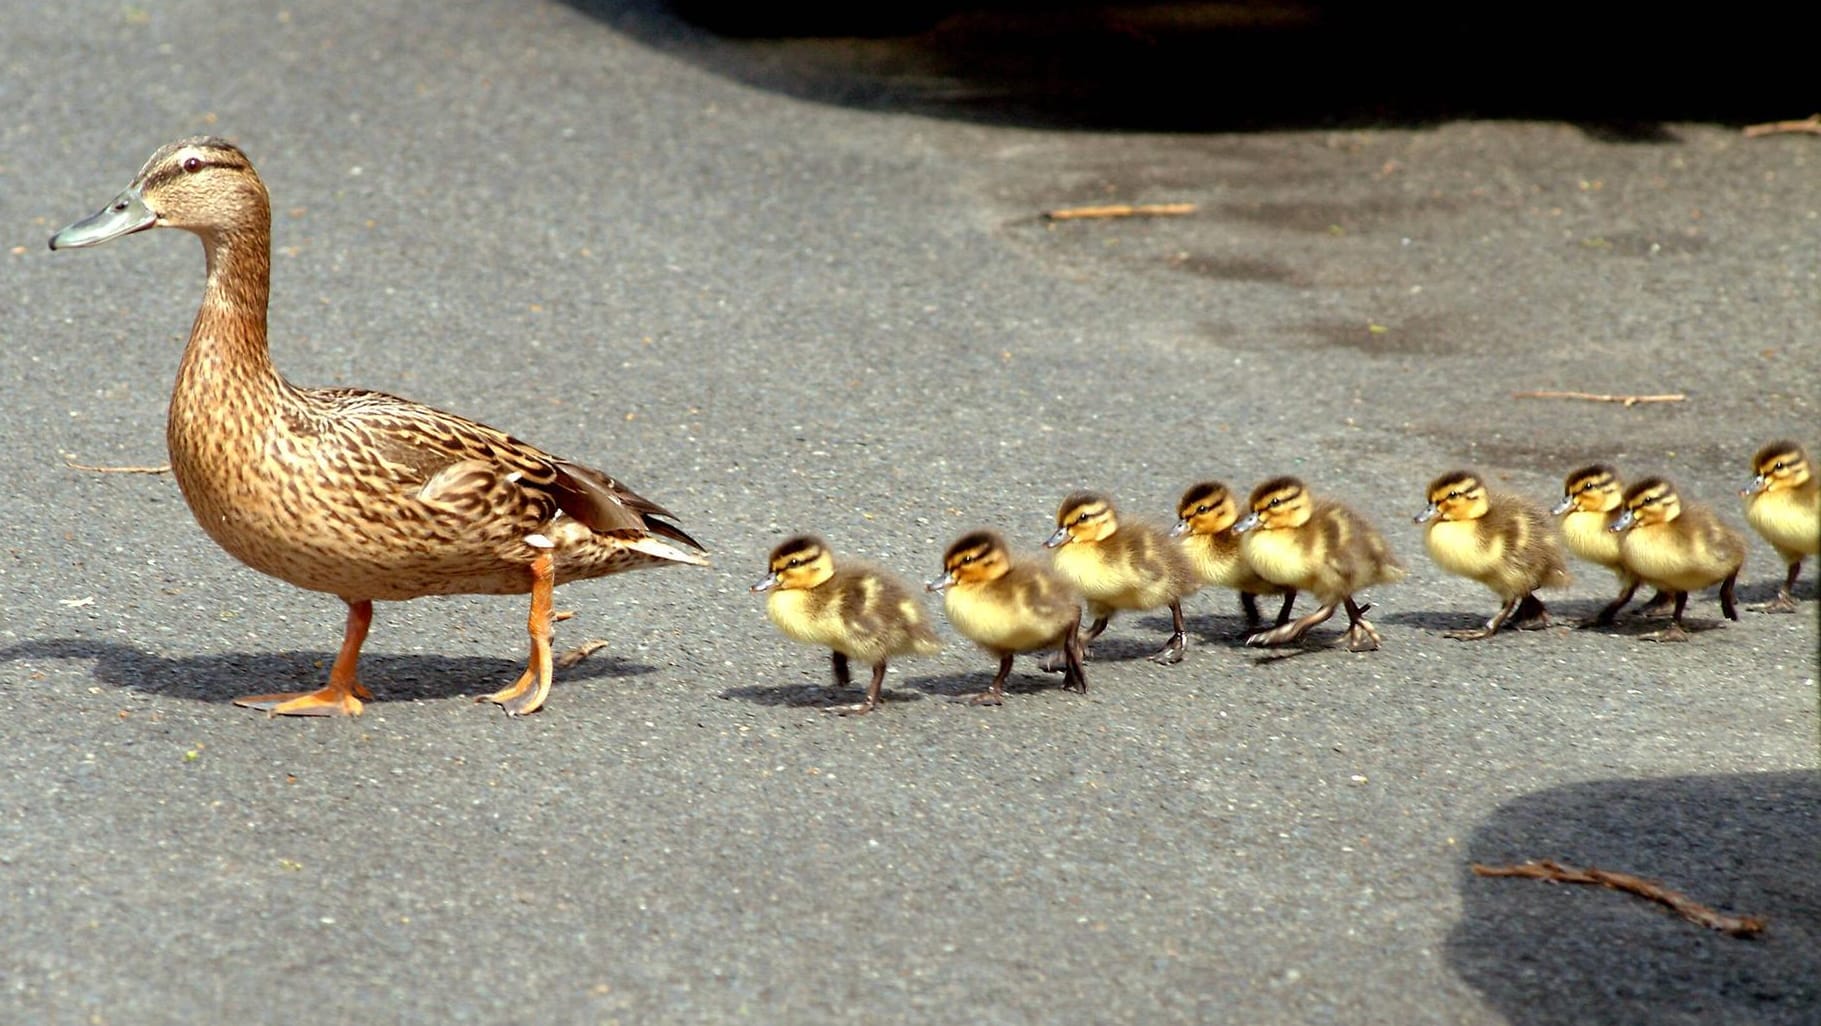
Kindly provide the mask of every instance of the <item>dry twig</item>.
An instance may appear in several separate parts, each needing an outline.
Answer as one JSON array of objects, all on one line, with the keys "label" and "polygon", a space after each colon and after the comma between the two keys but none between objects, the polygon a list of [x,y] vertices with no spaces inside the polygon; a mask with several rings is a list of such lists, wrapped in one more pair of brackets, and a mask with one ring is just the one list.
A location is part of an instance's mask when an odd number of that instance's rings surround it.
[{"label": "dry twig", "polygon": [[1754,138],[1777,134],[1792,134],[1796,133],[1821,134],[1821,114],[1815,114],[1803,119],[1789,120],[1756,124],[1747,126],[1742,130],[1745,137]]},{"label": "dry twig", "polygon": [[1737,937],[1754,936],[1766,928],[1768,920],[1757,916],[1736,916],[1718,912],[1662,885],[1628,874],[1590,867],[1583,869],[1568,866],[1549,860],[1532,860],[1517,865],[1491,866],[1475,863],[1471,867],[1475,875],[1487,877],[1525,877],[1555,882],[1601,885],[1663,904],[1691,922]]},{"label": "dry twig", "polygon": [[159,475],[169,473],[171,469],[170,463],[157,466],[110,466],[88,465],[65,459],[66,464],[69,468],[81,471],[106,474],[136,474]]},{"label": "dry twig", "polygon": [[1052,221],[1086,219],[1103,219],[1145,216],[1180,216],[1194,213],[1197,209],[1196,203],[1178,203],[1135,204],[1118,204],[1051,209],[1044,212],[1042,217]]},{"label": "dry twig", "polygon": [[1627,395],[1599,394],[1569,391],[1540,390],[1513,392],[1513,398],[1567,399],[1602,402],[1617,402],[1629,407],[1642,403],[1659,403],[1684,401],[1687,397],[1681,393],[1650,395]]}]

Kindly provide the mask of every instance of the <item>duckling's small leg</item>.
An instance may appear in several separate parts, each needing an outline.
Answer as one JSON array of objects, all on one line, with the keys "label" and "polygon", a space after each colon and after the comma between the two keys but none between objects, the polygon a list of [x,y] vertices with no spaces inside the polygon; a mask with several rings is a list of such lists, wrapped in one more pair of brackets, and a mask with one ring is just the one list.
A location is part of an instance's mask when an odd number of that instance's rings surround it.
[{"label": "duckling's small leg", "polygon": [[1012,668],[1014,657],[1012,653],[1005,653],[1001,658],[997,673],[986,691],[976,693],[968,697],[969,704],[998,706],[1003,704],[1004,684]]},{"label": "duckling's small leg", "polygon": [[[873,665],[871,681],[864,702],[830,707],[828,711],[841,715],[865,715],[877,709],[882,704],[882,686],[886,672],[887,662],[883,660]],[[837,654],[844,672],[845,668],[845,657]]]},{"label": "duckling's small leg", "polygon": [[1067,633],[1061,650],[1066,662],[1063,686],[1064,690],[1086,694],[1088,689],[1084,667],[1085,647],[1082,643],[1077,629],[1078,621]]},{"label": "duckling's small leg", "polygon": [[1284,598],[1275,622],[1275,626],[1281,626],[1289,620],[1292,609],[1298,593],[1297,589],[1291,588],[1284,593]]},{"label": "duckling's small leg", "polygon": [[1723,613],[1726,618],[1737,622],[1739,618],[1735,601],[1735,591],[1738,572],[1736,569],[1722,584],[1720,591],[1720,599]]},{"label": "duckling's small leg", "polygon": [[[1602,609],[1594,617],[1580,621],[1579,626],[1584,627],[1609,626],[1614,622],[1618,614],[1633,597],[1639,586],[1639,582],[1629,578],[1619,596]],[[1664,593],[1659,592],[1659,597]]]},{"label": "duckling's small leg", "polygon": [[1522,597],[1516,610],[1512,616],[1512,626],[1519,630],[1542,630],[1553,625],[1545,605],[1533,592]]},{"label": "duckling's small leg", "polygon": [[1239,594],[1248,632],[1257,628],[1262,619],[1257,606],[1256,596],[1249,592],[1241,591]]},{"label": "duckling's small leg", "polygon": [[836,651],[832,653],[832,668],[836,691],[848,690],[852,684],[849,668],[848,658],[843,652]]},{"label": "duckling's small leg", "polygon": [[275,693],[241,697],[233,700],[234,705],[267,711],[269,716],[289,715],[306,716],[359,716],[363,709],[362,699],[371,699],[372,693],[358,682],[356,673],[360,651],[368,632],[372,617],[372,601],[350,601],[342,644],[334,663],[326,686],[314,692]]},{"label": "duckling's small leg", "polygon": [[1663,642],[1687,642],[1688,636],[1680,623],[1689,594],[1684,591],[1674,592],[1672,622],[1669,627],[1640,636],[1644,640]]},{"label": "duckling's small leg", "polygon": [[[1076,637],[1080,644],[1079,658],[1084,660],[1090,657],[1089,646],[1109,625],[1111,613],[1099,617],[1085,630],[1076,629],[1071,636]],[[1046,656],[1038,665],[1043,672],[1066,672],[1069,655],[1060,649]]]},{"label": "duckling's small leg", "polygon": [[1167,665],[1173,665],[1182,662],[1186,648],[1186,634],[1184,617],[1179,600],[1173,600],[1170,604],[1173,622],[1173,633],[1163,649],[1151,656],[1151,661]]},{"label": "duckling's small leg", "polygon": [[1673,605],[1673,594],[1659,588],[1652,597],[1639,611],[1639,615],[1648,618],[1658,619],[1670,616]]},{"label": "duckling's small leg", "polygon": [[1759,607],[1759,611],[1767,613],[1793,613],[1797,611],[1798,605],[1794,597],[1794,590],[1801,571],[1802,560],[1798,559],[1788,564],[1786,579],[1775,598]]},{"label": "duckling's small leg", "polygon": [[548,552],[541,552],[529,567],[532,575],[531,606],[528,623],[531,647],[527,668],[514,683],[499,691],[476,699],[500,705],[509,716],[527,715],[536,711],[544,704],[550,687],[553,667],[551,645],[553,631],[551,625],[555,579],[553,561]]},{"label": "duckling's small leg", "polygon": [[1254,633],[1246,638],[1245,644],[1249,646],[1274,646],[1290,643],[1299,639],[1313,627],[1329,619],[1338,607],[1338,603],[1323,604],[1316,610],[1290,623],[1277,626],[1269,630]]},{"label": "duckling's small leg", "polygon": [[1382,638],[1378,631],[1364,619],[1365,613],[1371,608],[1370,604],[1356,605],[1350,596],[1344,599],[1350,621],[1350,625],[1344,636],[1349,650],[1354,652],[1377,651],[1382,643]]},{"label": "duckling's small leg", "polygon": [[1452,630],[1444,632],[1444,636],[1458,640],[1478,640],[1491,637],[1503,626],[1518,608],[1524,596],[1512,599],[1502,606],[1481,628]]}]

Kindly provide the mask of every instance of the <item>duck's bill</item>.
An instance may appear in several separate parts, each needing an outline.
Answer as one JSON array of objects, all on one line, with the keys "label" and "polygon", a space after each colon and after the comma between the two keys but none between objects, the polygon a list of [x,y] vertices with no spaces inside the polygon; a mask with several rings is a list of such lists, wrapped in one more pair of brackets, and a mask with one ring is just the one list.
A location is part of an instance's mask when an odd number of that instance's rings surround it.
[{"label": "duck's bill", "polygon": [[1770,481],[1765,475],[1759,475],[1754,477],[1748,487],[1740,491],[1741,496],[1748,497],[1762,492],[1766,490]]},{"label": "duck's bill", "polygon": [[777,587],[780,582],[779,575],[775,572],[771,572],[750,587],[751,591],[757,593],[765,592]]},{"label": "duck's bill", "polygon": [[158,217],[144,203],[136,188],[129,188],[102,210],[64,228],[51,237],[48,244],[52,250],[89,247],[102,244],[125,235],[153,227]]},{"label": "duck's bill", "polygon": [[1624,531],[1632,527],[1636,520],[1635,513],[1627,508],[1607,529],[1615,534]]},{"label": "duck's bill", "polygon": [[1567,513],[1576,506],[1574,495],[1569,495],[1564,497],[1558,504],[1551,509],[1551,514],[1559,516]]},{"label": "duck's bill", "polygon": [[1438,505],[1434,503],[1430,503],[1420,512],[1413,517],[1414,523],[1421,524],[1427,523],[1439,516],[1441,512]]},{"label": "duck's bill", "polygon": [[1254,510],[1233,525],[1232,529],[1236,534],[1256,529],[1263,520]]},{"label": "duck's bill", "polygon": [[1058,548],[1069,543],[1073,539],[1067,527],[1063,526],[1058,528],[1043,544],[1045,548],[1053,549]]},{"label": "duck's bill", "polygon": [[1175,538],[1180,538],[1190,533],[1192,527],[1188,519],[1179,519],[1172,527],[1169,532],[1170,537]]},{"label": "duck's bill", "polygon": [[934,580],[927,582],[926,591],[934,593],[940,593],[955,583],[955,578],[952,571]]}]

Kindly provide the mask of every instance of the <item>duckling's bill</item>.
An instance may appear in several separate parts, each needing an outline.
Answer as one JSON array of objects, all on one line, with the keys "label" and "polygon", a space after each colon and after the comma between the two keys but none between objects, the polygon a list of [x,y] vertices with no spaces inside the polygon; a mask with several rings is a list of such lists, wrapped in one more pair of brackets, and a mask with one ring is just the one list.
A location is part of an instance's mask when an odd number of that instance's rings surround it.
[{"label": "duckling's bill", "polygon": [[109,205],[96,213],[65,227],[50,238],[49,246],[52,250],[89,247],[102,244],[125,235],[154,227],[158,216],[144,203],[137,186],[124,191]]}]

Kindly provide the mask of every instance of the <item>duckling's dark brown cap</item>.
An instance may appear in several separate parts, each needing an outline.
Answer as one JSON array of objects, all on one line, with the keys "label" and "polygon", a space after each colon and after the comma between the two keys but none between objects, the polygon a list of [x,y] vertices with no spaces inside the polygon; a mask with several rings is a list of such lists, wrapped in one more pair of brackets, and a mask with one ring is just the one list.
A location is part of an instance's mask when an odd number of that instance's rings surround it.
[{"label": "duckling's dark brown cap", "polygon": [[1298,477],[1286,475],[1272,478],[1261,483],[1254,488],[1249,497],[1249,504],[1255,505],[1269,495],[1275,492],[1286,490],[1294,490],[1298,492],[1305,492],[1309,489]]},{"label": "duckling's dark brown cap", "polygon": [[1676,493],[1675,485],[1666,478],[1657,476],[1652,476],[1640,480],[1626,488],[1623,498],[1627,505],[1636,497],[1648,491],[1657,490],[1662,490],[1670,494]]},{"label": "duckling's dark brown cap", "polygon": [[1178,508],[1183,509],[1213,499],[1230,495],[1230,491],[1225,483],[1215,480],[1209,480],[1191,485],[1182,495],[1178,503]]},{"label": "duckling's dark brown cap", "polygon": [[1110,497],[1103,493],[1085,490],[1071,493],[1058,505],[1058,516],[1072,509],[1078,508],[1084,505],[1097,504],[1112,508],[1114,504]]},{"label": "duckling's dark brown cap", "polygon": [[1569,473],[1564,479],[1564,490],[1570,488],[1577,482],[1590,479],[1605,481],[1620,481],[1619,473],[1615,467],[1606,463],[1593,463],[1577,469]]},{"label": "duckling's dark brown cap", "polygon": [[982,548],[1004,550],[1007,546],[1002,535],[989,529],[981,529],[964,535],[951,544],[944,552],[943,560],[945,564],[959,554],[970,549]]},{"label": "duckling's dark brown cap", "polygon": [[1766,444],[1758,450],[1752,459],[1752,465],[1754,470],[1767,463],[1774,462],[1777,457],[1794,455],[1806,460],[1807,454],[1803,446],[1795,441],[1787,439],[1780,439]]},{"label": "duckling's dark brown cap", "polygon": [[829,550],[826,542],[819,536],[812,534],[799,534],[786,539],[773,549],[769,557],[773,562],[783,556],[820,550]]},{"label": "duckling's dark brown cap", "polygon": [[1431,481],[1428,487],[1429,494],[1470,484],[1483,484],[1481,476],[1471,469],[1456,469],[1440,475]]}]

